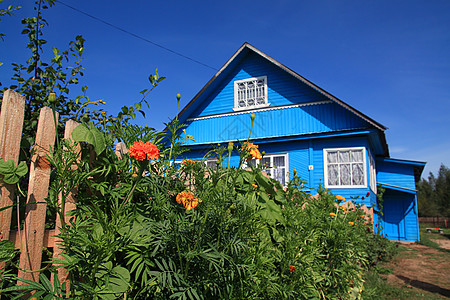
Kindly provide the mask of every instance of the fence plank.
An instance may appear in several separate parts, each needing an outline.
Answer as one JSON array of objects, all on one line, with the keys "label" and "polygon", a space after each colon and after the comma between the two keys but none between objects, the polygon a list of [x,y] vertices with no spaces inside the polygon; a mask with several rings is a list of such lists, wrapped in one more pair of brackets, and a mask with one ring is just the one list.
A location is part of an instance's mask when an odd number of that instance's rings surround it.
[{"label": "fence plank", "polygon": [[[23,271],[24,270],[38,271],[41,267],[41,261],[44,238],[46,210],[46,199],[48,191],[51,167],[46,156],[49,152],[50,147],[54,145],[55,137],[55,126],[53,112],[48,106],[41,109],[39,119],[34,149],[35,152],[31,160],[27,201],[25,218],[24,233],[22,239],[23,248],[21,252],[19,266],[21,270],[19,270],[18,277],[38,282],[39,271],[31,273]],[[58,118],[58,113],[55,112],[56,121]],[[22,282],[17,283],[22,285]]]},{"label": "fence plank", "polygon": [[[64,219],[66,224],[70,223],[71,216],[66,216],[68,212],[76,209],[76,202],[75,195],[76,191],[71,191],[65,200],[65,214]],[[64,138],[74,143],[72,136],[72,131],[80,124],[70,119],[65,125],[65,129]],[[55,246],[53,250],[53,258],[61,259],[62,258],[60,254],[63,250],[61,243],[62,242],[59,238],[55,237]],[[60,267],[58,270],[58,278],[61,284],[66,281],[67,287],[69,287],[69,285],[67,269]],[[56,217],[55,231],[55,235],[58,235],[60,233],[61,223],[60,215],[58,213]],[[77,145],[75,147],[75,151],[79,154],[81,150],[81,146]],[[54,272],[51,275],[51,282],[54,283]],[[59,205],[61,205],[61,195],[59,198]],[[74,165],[73,168],[77,168]]]},{"label": "fence plank", "polygon": [[[12,159],[17,165],[19,157],[20,145],[23,125],[24,113],[25,97],[16,92],[11,90],[8,90],[4,92],[0,115],[0,158],[4,161]],[[10,228],[12,208],[10,208],[0,211],[0,240],[8,240]],[[9,185],[5,184],[0,191],[0,209],[14,204],[14,195],[15,185]]]}]

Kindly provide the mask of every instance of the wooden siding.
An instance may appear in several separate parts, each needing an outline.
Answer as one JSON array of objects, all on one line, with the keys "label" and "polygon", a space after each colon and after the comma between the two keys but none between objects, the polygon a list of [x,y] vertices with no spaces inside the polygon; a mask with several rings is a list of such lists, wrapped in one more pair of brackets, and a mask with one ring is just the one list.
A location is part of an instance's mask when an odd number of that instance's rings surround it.
[{"label": "wooden siding", "polygon": [[414,190],[416,189],[415,182],[414,173],[414,169],[412,165],[394,163],[376,160],[377,170],[377,182]]},{"label": "wooden siding", "polygon": [[400,240],[415,241],[419,240],[418,229],[417,202],[414,194],[405,193],[387,189],[383,197],[384,214],[382,223],[383,225],[383,229],[382,233],[390,240]]},{"label": "wooden siding", "polygon": [[325,96],[314,90],[279,68],[275,66],[265,59],[254,53],[249,53],[242,60],[218,86],[212,94],[208,95],[199,107],[189,117],[205,116],[223,113],[228,113],[233,111],[234,103],[234,81],[255,77],[263,76],[267,76],[268,92],[268,99],[271,106],[289,105],[314,101],[327,100]]},{"label": "wooden siding", "polygon": [[[315,104],[297,107],[283,108],[271,110],[255,111],[255,121],[251,138],[256,139],[328,132],[354,129],[367,128],[368,124],[364,121],[338,105],[334,103],[327,102],[320,104]],[[187,145],[218,143],[246,139],[249,134],[251,125],[250,112],[199,119],[195,119],[187,122],[188,126],[186,132],[194,137],[195,141],[188,140]]]},{"label": "wooden siding", "polygon": [[[260,151],[264,151],[267,154],[275,154],[288,153],[289,163],[289,173],[291,179],[295,167],[298,175],[307,182],[306,186],[312,188],[311,193],[321,185],[324,186],[324,176],[323,153],[324,148],[361,147],[368,147],[368,142],[366,137],[352,137],[348,138],[332,139],[334,138],[312,140],[272,143],[258,143]],[[329,191],[335,195],[340,195],[349,200],[353,198],[355,203],[364,204],[369,207],[376,204],[376,195],[371,191],[369,186],[370,178],[368,160],[368,151],[366,151],[366,164],[367,188],[334,188]],[[203,149],[197,149],[183,155],[184,158],[197,159],[201,159],[212,148],[210,147]],[[237,155],[239,154],[235,151],[232,156],[232,166],[236,167],[239,161]],[[311,164],[314,170],[308,169]],[[367,193],[370,193],[368,198]]]}]

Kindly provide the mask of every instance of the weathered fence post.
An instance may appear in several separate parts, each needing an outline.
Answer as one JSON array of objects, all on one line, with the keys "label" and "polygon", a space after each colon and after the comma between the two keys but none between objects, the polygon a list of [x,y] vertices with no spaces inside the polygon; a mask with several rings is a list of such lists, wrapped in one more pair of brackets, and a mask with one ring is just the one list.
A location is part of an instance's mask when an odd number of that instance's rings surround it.
[{"label": "weathered fence post", "polygon": [[[12,159],[17,165],[19,156],[24,114],[25,97],[12,90],[8,90],[4,92],[0,115],[0,158],[4,161]],[[6,184],[1,186],[0,195],[0,208],[10,207],[0,212],[0,240],[9,240],[12,209],[11,205],[14,203],[14,194],[15,186]],[[4,267],[4,264],[0,263],[0,269]]]},{"label": "weathered fence post", "polygon": [[[65,200],[65,213],[64,220],[66,224],[69,224],[71,218],[66,214],[70,211],[76,209],[76,200],[74,196],[75,191],[71,191]],[[65,129],[64,138],[71,141],[73,144],[72,134],[73,130],[80,124],[70,119],[65,125]],[[55,243],[53,251],[53,258],[61,259],[62,258],[60,254],[63,250],[61,243],[61,239],[55,237]],[[67,286],[69,285],[67,269],[62,267],[58,268],[58,278],[61,284],[66,281]],[[59,214],[56,215],[55,229],[54,234],[57,235],[60,233],[61,223],[61,219]],[[75,151],[79,154],[81,150],[80,144],[75,146]],[[51,282],[54,283],[54,273],[51,273]],[[59,201],[59,205],[62,205],[61,196],[60,194]],[[71,167],[76,169],[76,166]]]},{"label": "weathered fence post", "polygon": [[[48,191],[51,168],[50,164],[46,156],[49,153],[50,147],[54,145],[56,133],[55,126],[55,117],[57,123],[58,117],[57,111],[53,116],[53,111],[48,107],[43,107],[40,112],[34,148],[35,153],[32,155],[30,170],[24,229],[24,233],[22,239],[22,249],[20,257],[18,277],[38,282],[39,272],[35,272],[41,268],[41,261],[44,238],[46,210],[46,199]],[[29,270],[34,272],[27,272],[22,270]],[[21,281],[17,284],[23,284]]]}]

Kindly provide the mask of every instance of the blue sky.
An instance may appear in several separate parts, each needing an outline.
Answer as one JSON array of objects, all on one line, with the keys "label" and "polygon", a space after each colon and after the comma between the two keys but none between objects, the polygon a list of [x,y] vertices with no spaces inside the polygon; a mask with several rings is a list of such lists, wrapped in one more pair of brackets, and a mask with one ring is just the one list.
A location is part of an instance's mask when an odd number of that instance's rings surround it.
[{"label": "blue sky", "polygon": [[[181,106],[187,104],[215,73],[220,68],[244,42],[248,42],[332,94],[389,128],[386,132],[391,157],[428,162],[423,175],[428,176],[429,171],[436,173],[441,163],[450,166],[450,0],[418,1],[387,0],[271,1],[174,1],[60,0],[64,3],[165,47],[212,67],[206,67],[115,29],[58,3],[44,13],[49,24],[43,36],[49,42],[44,49],[50,52],[52,46],[62,49],[80,33],[86,39],[84,59],[85,74],[78,88],[72,90],[73,95],[81,95],[81,85],[89,86],[87,93],[92,99],[104,99],[108,111],[115,114],[123,104],[130,105],[140,99],[140,91],[148,87],[148,77],[157,67],[161,76],[168,77],[147,97],[150,104],[146,119],[137,119],[138,124],[146,124],[160,130],[176,110],[176,93],[182,94]],[[0,23],[0,32],[7,34],[4,42],[0,42],[0,80],[4,86],[10,84],[11,62],[24,63],[29,55],[25,48],[25,39],[20,34],[22,27],[19,21],[25,16],[33,15],[32,1],[5,0],[0,7],[17,4],[24,7],[12,17],[4,17]]]}]

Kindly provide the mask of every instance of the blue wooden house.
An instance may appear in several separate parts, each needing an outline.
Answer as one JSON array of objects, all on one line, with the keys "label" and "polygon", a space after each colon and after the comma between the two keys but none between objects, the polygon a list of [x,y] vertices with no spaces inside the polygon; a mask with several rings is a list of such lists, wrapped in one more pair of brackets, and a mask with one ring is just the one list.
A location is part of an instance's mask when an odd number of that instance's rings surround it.
[{"label": "blue wooden house", "polygon": [[[422,173],[425,163],[390,158],[385,136],[386,127],[332,95],[274,59],[245,42],[238,50],[186,106],[179,114],[180,122],[187,124],[186,132],[194,137],[195,141],[188,140],[189,152],[184,154],[184,158],[201,159],[216,145],[247,140],[251,124],[250,113],[256,113],[251,139],[265,154],[262,159],[256,162],[266,165],[268,174],[285,186],[294,170],[307,182],[312,194],[320,184],[336,195],[359,198],[355,201],[378,209],[376,200],[377,186],[381,185],[385,189],[382,221],[376,213],[373,221],[383,226],[383,232],[390,240],[419,241],[418,215],[415,183]],[[214,157],[204,159],[209,166],[215,166]],[[237,165],[238,155],[231,160]]]}]

